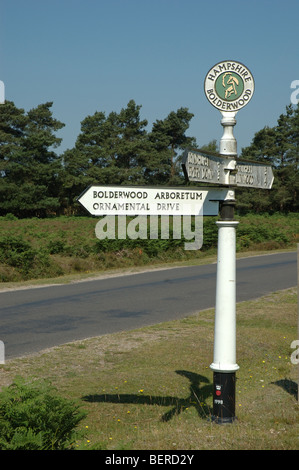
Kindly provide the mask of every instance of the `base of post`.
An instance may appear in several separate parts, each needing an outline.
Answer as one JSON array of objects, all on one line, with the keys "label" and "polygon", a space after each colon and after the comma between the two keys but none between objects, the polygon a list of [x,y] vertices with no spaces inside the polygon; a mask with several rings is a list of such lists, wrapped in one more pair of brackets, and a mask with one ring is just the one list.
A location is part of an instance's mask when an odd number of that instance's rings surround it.
[{"label": "base of post", "polygon": [[211,421],[217,424],[230,424],[236,421],[237,419],[237,417],[236,416],[229,418],[220,418],[216,416],[212,416],[211,419]]},{"label": "base of post", "polygon": [[214,372],[213,385],[213,410],[212,421],[218,424],[222,424],[231,423],[235,421],[235,385],[236,381],[235,372]]}]

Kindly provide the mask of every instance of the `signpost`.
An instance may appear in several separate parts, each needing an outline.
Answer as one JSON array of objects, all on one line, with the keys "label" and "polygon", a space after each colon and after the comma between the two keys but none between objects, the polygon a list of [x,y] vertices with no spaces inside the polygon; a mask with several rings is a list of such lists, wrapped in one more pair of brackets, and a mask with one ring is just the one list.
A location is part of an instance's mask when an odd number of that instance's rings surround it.
[{"label": "signpost", "polygon": [[218,229],[218,244],[214,344],[214,350],[213,361],[210,367],[213,371],[213,420],[218,423],[232,423],[235,419],[235,374],[239,367],[236,361],[236,227],[239,223],[234,220],[234,208],[236,203],[234,192],[235,186],[270,189],[273,182],[273,173],[271,168],[252,161],[245,162],[237,160],[237,143],[233,133],[233,129],[236,123],[235,114],[251,100],[254,90],[254,79],[248,68],[236,61],[222,61],[211,68],[205,77],[204,89],[208,101],[221,112],[222,117],[223,135],[220,141],[220,155],[205,155],[198,151],[186,152],[184,157],[183,166],[185,174],[190,181],[207,182],[208,177],[211,184],[225,185],[230,188],[231,199],[223,201],[220,206],[220,220],[216,222]]},{"label": "signpost", "polygon": [[180,188],[125,186],[90,186],[79,196],[78,201],[93,215],[156,215],[218,215],[220,210],[220,220],[216,222],[218,229],[218,240],[214,351],[213,361],[210,367],[213,371],[213,420],[218,423],[232,423],[235,419],[235,374],[239,367],[236,361],[236,227],[239,223],[234,220],[235,196],[234,187],[271,189],[273,181],[273,173],[271,167],[252,161],[239,161],[237,157],[237,143],[232,131],[236,123],[235,115],[252,99],[254,91],[254,79],[249,69],[239,62],[226,60],[218,63],[210,69],[205,78],[204,89],[208,101],[221,112],[222,118],[223,133],[220,143],[220,154],[212,154],[194,150],[186,150],[183,159],[182,167],[187,180],[217,186]]}]

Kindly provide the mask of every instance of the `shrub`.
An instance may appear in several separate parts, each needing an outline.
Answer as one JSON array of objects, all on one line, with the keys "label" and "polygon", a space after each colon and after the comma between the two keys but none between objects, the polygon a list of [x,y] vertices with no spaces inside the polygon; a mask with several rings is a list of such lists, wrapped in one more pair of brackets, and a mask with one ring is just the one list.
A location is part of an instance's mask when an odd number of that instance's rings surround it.
[{"label": "shrub", "polygon": [[50,240],[47,245],[47,247],[49,251],[50,254],[57,254],[64,253],[65,249],[65,243],[64,241],[55,239],[56,240]]},{"label": "shrub", "polygon": [[27,241],[23,240],[22,236],[16,236],[8,235],[0,238],[0,262],[8,264],[10,266],[15,267],[22,272],[26,274],[32,266],[35,260],[36,252]]},{"label": "shrub", "polygon": [[8,387],[3,388],[3,390],[0,394],[0,449],[5,450],[62,450],[71,449],[76,437],[75,428],[85,415],[74,403],[62,397],[58,396],[54,388],[47,381],[26,383],[23,379],[16,379],[14,383]]}]

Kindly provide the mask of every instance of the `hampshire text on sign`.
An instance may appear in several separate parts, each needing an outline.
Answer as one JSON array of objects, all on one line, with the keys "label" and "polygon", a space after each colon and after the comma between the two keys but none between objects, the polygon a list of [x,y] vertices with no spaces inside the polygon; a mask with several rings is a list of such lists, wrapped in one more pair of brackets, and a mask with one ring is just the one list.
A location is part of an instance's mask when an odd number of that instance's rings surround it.
[{"label": "hampshire text on sign", "polygon": [[107,186],[90,186],[77,200],[93,215],[99,216],[104,215],[193,215],[218,215],[219,201],[226,199],[228,190],[224,188],[196,188],[192,189],[186,188],[162,188],[134,187],[121,186],[117,187]]},{"label": "hampshire text on sign", "polygon": [[207,74],[205,79],[204,86],[205,94],[210,103],[215,107],[221,111],[230,112],[236,112],[247,104],[252,97],[254,90],[254,79],[249,69],[239,62],[233,61],[222,61],[211,68]]}]

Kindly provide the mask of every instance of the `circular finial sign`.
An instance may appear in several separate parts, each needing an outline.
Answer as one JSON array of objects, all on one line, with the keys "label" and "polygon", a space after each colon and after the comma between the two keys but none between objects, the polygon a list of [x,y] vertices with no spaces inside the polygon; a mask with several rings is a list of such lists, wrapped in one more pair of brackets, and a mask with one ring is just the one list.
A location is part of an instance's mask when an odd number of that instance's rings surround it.
[{"label": "circular finial sign", "polygon": [[206,96],[209,102],[220,111],[231,112],[235,112],[241,109],[249,102],[253,95],[254,89],[254,79],[249,69],[239,62],[226,60],[226,61],[220,62],[212,67],[207,74],[204,83],[204,88]]}]

